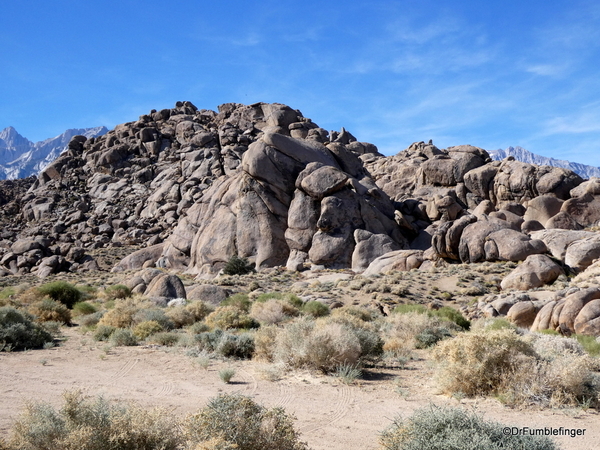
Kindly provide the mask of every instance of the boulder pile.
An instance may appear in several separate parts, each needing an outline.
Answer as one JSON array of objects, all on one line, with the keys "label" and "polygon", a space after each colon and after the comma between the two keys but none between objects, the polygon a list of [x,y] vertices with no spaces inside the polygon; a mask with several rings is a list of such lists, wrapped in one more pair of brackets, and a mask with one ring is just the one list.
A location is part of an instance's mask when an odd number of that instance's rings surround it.
[{"label": "boulder pile", "polygon": [[[447,262],[513,261],[522,263],[500,284],[504,291],[526,291],[553,283],[562,273],[584,273],[600,255],[600,236],[595,230],[600,221],[600,179],[585,180],[567,169],[521,163],[511,158],[493,162],[486,150],[466,144],[439,150],[432,142],[418,142],[394,156],[384,157],[373,144],[358,141],[348,130],[326,131],[296,110],[281,104],[223,104],[215,111],[199,109],[189,102],[178,102],[173,109],[154,110],[97,138],[73,137],[67,150],[34,180],[0,184],[0,223],[0,275],[37,274],[40,278],[62,271],[99,270],[89,253],[94,249],[132,246],[132,252],[115,266],[112,271],[151,271],[157,268],[185,272],[201,278],[215,277],[233,255],[249,259],[257,269],[284,265],[288,270],[351,268],[355,273],[376,274],[391,270],[410,270]],[[519,322],[557,328],[566,333],[594,329],[595,297],[562,321],[559,300],[516,300],[509,309],[487,306],[489,314],[510,314]],[[182,294],[170,279],[150,280],[151,272],[140,272],[131,288],[160,299]]]}]

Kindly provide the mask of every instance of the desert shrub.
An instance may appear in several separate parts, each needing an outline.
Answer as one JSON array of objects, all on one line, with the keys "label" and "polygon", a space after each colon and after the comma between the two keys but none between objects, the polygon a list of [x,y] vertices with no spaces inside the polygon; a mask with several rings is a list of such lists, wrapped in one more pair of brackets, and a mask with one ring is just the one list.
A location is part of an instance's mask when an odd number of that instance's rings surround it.
[{"label": "desert shrub", "polygon": [[[105,325],[112,326],[116,328],[126,328],[131,326],[134,321],[134,317],[139,310],[137,306],[130,301],[118,300],[115,304],[114,308],[107,311],[99,321],[99,325]],[[150,320],[149,318],[144,320]]]},{"label": "desert shrub", "polygon": [[[379,359],[382,355],[384,342],[380,335],[380,331],[374,323],[362,320],[366,316],[357,308],[351,309],[343,308],[335,309],[332,314],[325,319],[328,323],[337,323],[341,324],[353,333],[358,339],[361,349],[361,363],[373,363]],[[368,312],[369,310],[362,310]]]},{"label": "desert shrub", "polygon": [[10,303],[10,299],[16,295],[17,291],[13,286],[9,286],[1,289],[0,290],[0,307],[5,306]]},{"label": "desert shrub", "polygon": [[512,435],[506,436],[503,432],[505,425],[495,422],[485,420],[475,413],[457,408],[431,406],[417,410],[408,419],[396,418],[391,426],[382,432],[380,442],[383,450],[446,450],[450,449],[461,450],[473,449],[482,450],[495,450],[500,448],[510,450],[559,450],[550,438],[525,435]]},{"label": "desert shrub", "polygon": [[146,308],[140,309],[136,308],[135,312],[132,317],[133,324],[136,324],[147,321],[155,321],[159,323],[165,330],[172,330],[175,326],[173,322],[166,314],[165,310],[161,308],[155,307],[150,308]]},{"label": "desert shrub", "polygon": [[272,299],[281,300],[286,302],[299,309],[303,306],[303,301],[299,297],[292,293],[270,292],[268,293],[263,293],[257,296],[255,302],[265,302]]},{"label": "desert shrub", "polygon": [[195,322],[195,323],[188,327],[187,329],[189,333],[193,335],[209,331],[210,327],[204,322]]},{"label": "desert shrub", "polygon": [[236,446],[237,450],[306,450],[307,446],[299,440],[298,432],[293,429],[293,416],[286,414],[282,408],[276,408],[268,409],[254,402],[251,398],[237,394],[222,394],[209,402],[209,404],[198,413],[189,417],[186,428],[186,436],[189,441],[196,443],[208,442],[216,438]]},{"label": "desert shrub", "polygon": [[195,335],[194,339],[200,350],[208,352],[214,352],[222,337],[224,333],[221,329],[215,329],[214,331],[208,332],[203,332]]},{"label": "desert shrub", "polygon": [[150,321],[145,321],[140,323],[135,326],[133,330],[133,334],[140,340],[144,340],[150,336],[156,333],[164,331],[164,329],[158,322],[153,320],[148,320]]},{"label": "desert shrub", "polygon": [[255,346],[253,336],[249,333],[243,333],[239,335],[235,335],[227,333],[224,333],[218,343],[215,349],[216,353],[222,356],[227,357],[245,359],[250,359],[253,355]]},{"label": "desert shrub", "polygon": [[38,322],[42,322],[53,321],[60,322],[64,324],[71,324],[71,311],[64,304],[49,298],[44,299],[28,306],[28,312],[34,316]]},{"label": "desert shrub", "polygon": [[393,309],[393,314],[401,314],[416,313],[427,314],[428,309],[424,306],[419,304],[400,304]]},{"label": "desert shrub", "polygon": [[323,303],[316,301],[309,301],[302,306],[302,312],[315,318],[319,317],[323,317],[329,314],[330,310],[328,306]]},{"label": "desert shrub", "polygon": [[212,312],[214,308],[209,304],[202,301],[192,301],[185,306],[186,310],[191,314],[194,319],[194,323],[203,320]]},{"label": "desert shrub", "polygon": [[83,327],[91,327],[96,326],[104,314],[104,311],[99,311],[95,313],[79,316],[77,320],[78,320],[79,325]]},{"label": "desert shrub", "polygon": [[112,326],[99,324],[101,325],[98,325],[95,331],[93,336],[96,341],[105,341],[109,340],[110,336],[114,333],[117,328]]},{"label": "desert shrub", "polygon": [[353,316],[365,322],[370,322],[374,320],[377,314],[372,310],[363,307],[348,305],[339,308],[335,308],[330,314],[334,317],[338,315],[348,315]]},{"label": "desert shrub", "polygon": [[230,296],[222,302],[219,306],[232,306],[236,307],[245,313],[249,312],[252,303],[249,298],[247,294],[242,293],[238,293]]},{"label": "desert shrub", "polygon": [[489,318],[487,319],[481,319],[474,322],[473,326],[474,330],[485,330],[490,331],[506,329],[511,330],[515,330],[518,328],[513,323],[504,318]]},{"label": "desert shrub", "polygon": [[269,361],[273,361],[273,354],[277,335],[281,329],[279,327],[272,325],[268,326],[262,326],[255,332],[254,336],[255,350],[254,357],[259,360]]},{"label": "desert shrub", "polygon": [[43,327],[35,323],[32,316],[25,312],[17,310],[11,306],[0,307],[0,351],[21,350],[42,348],[46,343],[54,341],[51,335]]},{"label": "desert shrub", "polygon": [[597,338],[593,336],[581,335],[575,335],[576,340],[579,342],[586,352],[592,356],[600,356],[600,342]]},{"label": "desert shrub", "polygon": [[444,339],[452,336],[452,334],[448,328],[444,327],[434,327],[432,328],[427,328],[422,331],[415,336],[415,348],[422,349],[431,347],[440,341]]},{"label": "desert shrub", "polygon": [[170,308],[165,312],[165,316],[172,322],[175,328],[180,328],[191,325],[195,322],[195,318],[189,312],[184,305],[179,305]]},{"label": "desert shrub", "polygon": [[85,396],[79,391],[64,393],[64,404],[59,411],[50,405],[42,403],[29,403],[24,412],[17,420],[13,429],[13,435],[9,445],[11,449],[30,450],[103,450],[107,449],[124,450],[178,450],[183,441],[175,418],[170,412],[160,409],[146,410],[134,404],[110,403],[101,397],[93,399]]},{"label": "desert shrub", "polygon": [[104,291],[104,295],[107,300],[112,300],[123,299],[131,297],[132,293],[130,289],[126,285],[120,284],[107,287]]},{"label": "desert shrub", "polygon": [[159,332],[152,335],[148,338],[148,341],[159,345],[168,346],[174,346],[179,342],[180,336],[178,333],[172,332],[166,332],[162,331],[164,332]]},{"label": "desert shrub", "polygon": [[285,363],[292,367],[318,369],[325,373],[333,371],[341,364],[357,364],[361,355],[360,341],[350,328],[339,323],[331,322],[321,322],[317,324],[314,320],[307,318],[301,318],[286,325],[277,335],[273,354],[275,361]]},{"label": "desert shrub", "polygon": [[75,316],[89,315],[94,313],[97,312],[97,308],[92,304],[86,301],[81,301],[74,304],[72,309],[74,317]]},{"label": "desert shrub", "polygon": [[57,281],[48,283],[38,287],[37,290],[41,295],[50,297],[52,299],[60,302],[70,308],[81,299],[82,295],[80,291],[75,286],[63,281]]},{"label": "desert shrub", "polygon": [[362,377],[362,371],[359,364],[341,364],[336,369],[335,374],[343,383],[347,384],[351,384],[357,379]]},{"label": "desert shrub", "polygon": [[213,328],[228,329],[242,329],[257,328],[259,325],[254,319],[235,306],[219,306],[211,313],[206,318],[206,323]]},{"label": "desert shrub", "polygon": [[231,380],[235,374],[236,373],[235,369],[231,368],[226,368],[219,371],[219,376],[222,381],[227,384],[230,383]]},{"label": "desert shrub", "polygon": [[297,316],[299,313],[298,309],[288,302],[272,298],[262,302],[258,302],[253,303],[250,312],[250,316],[262,324],[276,324],[287,321],[292,317]]},{"label": "desert shrub", "polygon": [[195,301],[186,305],[175,306],[167,310],[166,315],[173,323],[176,328],[180,328],[191,325],[198,321],[203,320],[212,310],[212,308],[202,301]]},{"label": "desert shrub", "polygon": [[118,328],[111,334],[109,339],[110,343],[116,346],[133,346],[137,345],[137,339],[132,330],[128,329],[124,329]]},{"label": "desert shrub", "polygon": [[413,349],[424,344],[416,339],[420,334],[422,339],[426,339],[426,336],[421,334],[429,330],[434,330],[440,328],[444,328],[450,331],[461,329],[452,323],[431,315],[422,313],[419,309],[413,309],[403,313],[393,314],[385,318],[382,327],[382,333],[384,340],[383,350],[390,356],[395,357],[408,357]]},{"label": "desert shrub", "polygon": [[441,308],[433,311],[434,315],[452,322],[459,326],[465,330],[470,330],[470,321],[465,318],[459,311],[449,306],[445,306]]},{"label": "desert shrub", "polygon": [[541,406],[556,407],[571,406],[575,407],[584,405],[594,407],[599,406],[600,380],[593,372],[598,369],[597,364],[587,355],[577,355],[569,352],[548,359],[528,358],[521,358],[517,368],[506,377],[497,389],[497,394],[500,400],[509,405],[537,404]]},{"label": "desert shrub", "polygon": [[247,258],[241,258],[236,255],[233,255],[224,266],[223,271],[224,275],[243,275],[255,272],[254,264],[249,262]]},{"label": "desert shrub", "polygon": [[448,393],[454,393],[458,392],[468,396],[483,395],[496,393],[504,379],[512,375],[523,357],[534,357],[535,353],[532,347],[521,339],[513,330],[498,330],[479,332],[473,332],[457,335],[452,339],[440,342],[433,351],[434,359],[442,363],[439,375],[443,390]]},{"label": "desert shrub", "polygon": [[459,311],[449,306],[445,306],[437,310],[428,310],[425,306],[417,304],[402,304],[393,309],[393,313],[398,314],[418,313],[422,314],[426,314],[432,317],[437,317],[452,322],[465,330],[470,329],[470,321],[465,318]]}]

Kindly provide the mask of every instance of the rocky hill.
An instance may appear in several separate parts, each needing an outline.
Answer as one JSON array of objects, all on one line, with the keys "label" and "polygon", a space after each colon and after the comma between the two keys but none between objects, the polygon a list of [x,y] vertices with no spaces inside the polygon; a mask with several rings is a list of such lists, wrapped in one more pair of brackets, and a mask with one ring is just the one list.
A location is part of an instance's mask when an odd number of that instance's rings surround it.
[{"label": "rocky hill", "polygon": [[82,135],[88,138],[99,136],[109,131],[106,127],[98,127],[82,129],[70,129],[56,137],[34,143],[23,137],[12,127],[8,127],[0,132],[0,179],[17,179],[37,175],[63,152],[67,149],[68,144],[73,136]]},{"label": "rocky hill", "polygon": [[509,147],[505,150],[498,150],[490,151],[489,153],[492,159],[498,161],[502,160],[510,156],[514,157],[518,161],[525,162],[530,164],[539,165],[545,165],[565,168],[571,170],[579,175],[584,179],[588,179],[592,177],[600,177],[600,168],[573,162],[546,157],[532,153],[521,147]]},{"label": "rocky hill", "polygon": [[[595,274],[594,259],[600,256],[600,236],[594,230],[600,220],[600,179],[585,180],[569,169],[523,163],[511,157],[495,162],[485,150],[465,144],[441,150],[431,143],[418,142],[394,156],[384,157],[372,143],[359,142],[349,131],[327,131],[289,106],[278,104],[223,104],[215,111],[198,109],[191,102],[178,102],[174,108],[151,112],[97,137],[73,136],[67,151],[47,167],[23,194],[24,185],[0,187],[6,202],[0,215],[3,230],[0,245],[0,269],[6,276],[33,273],[41,277],[61,271],[98,270],[98,266],[89,253],[98,248],[132,251],[112,271],[132,271],[152,267],[194,275],[200,280],[214,277],[233,255],[248,258],[259,270],[282,265],[290,270],[349,269],[367,276],[392,270],[431,269],[443,264],[504,261],[525,262],[501,282],[503,291],[534,289],[551,283],[566,271]],[[596,287],[574,300],[567,319],[556,323],[567,332],[600,333],[600,287]],[[495,297],[484,300],[476,309],[502,315],[518,303],[533,318],[550,304],[547,297],[543,305],[532,297],[513,297],[494,306]],[[554,309],[566,295],[577,292],[562,292],[552,300]],[[581,308],[588,303],[597,309],[588,312]],[[586,319],[574,320],[581,310]]]}]

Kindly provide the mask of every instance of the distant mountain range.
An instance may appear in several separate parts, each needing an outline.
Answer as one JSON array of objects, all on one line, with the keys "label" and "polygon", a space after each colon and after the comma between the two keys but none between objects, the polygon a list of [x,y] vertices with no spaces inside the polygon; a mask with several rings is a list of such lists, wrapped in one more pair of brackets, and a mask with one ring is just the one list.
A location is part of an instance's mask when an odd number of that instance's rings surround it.
[{"label": "distant mountain range", "polygon": [[509,147],[505,150],[497,150],[488,152],[493,160],[501,160],[509,156],[513,156],[516,160],[527,163],[539,165],[547,165],[555,167],[560,167],[572,170],[583,178],[588,179],[592,177],[600,177],[600,168],[583,164],[541,156],[530,152],[525,149],[518,147]]},{"label": "distant mountain range", "polygon": [[16,179],[38,174],[64,151],[72,137],[78,135],[83,135],[89,138],[104,135],[108,130],[105,126],[81,129],[70,129],[56,137],[35,143],[20,135],[15,128],[9,126],[0,132],[0,179]]}]

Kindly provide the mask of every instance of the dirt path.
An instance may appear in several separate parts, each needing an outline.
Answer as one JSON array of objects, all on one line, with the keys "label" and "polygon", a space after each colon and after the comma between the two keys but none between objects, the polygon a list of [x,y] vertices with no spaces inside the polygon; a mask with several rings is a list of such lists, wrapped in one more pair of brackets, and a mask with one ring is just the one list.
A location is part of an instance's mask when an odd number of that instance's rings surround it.
[{"label": "dirt path", "polygon": [[[256,362],[229,362],[213,361],[206,370],[180,351],[151,347],[120,347],[109,350],[102,344],[72,328],[67,331],[67,342],[55,349],[14,353],[0,353],[0,435],[8,435],[13,419],[18,415],[26,399],[43,400],[59,406],[63,391],[79,388],[89,395],[101,394],[110,399],[134,400],[142,405],[168,407],[175,414],[182,415],[198,410],[211,398],[222,392],[239,392],[254,397],[257,402],[269,407],[280,406],[297,417],[296,427],[313,450],[374,449],[378,447],[378,434],[398,413],[407,416],[413,411],[430,403],[458,405],[459,401],[436,395],[428,361],[419,361],[409,364],[410,369],[377,371],[358,384],[347,386],[334,377],[319,376],[306,372],[294,372],[277,381],[268,381],[264,375],[264,365]],[[600,414],[578,410],[517,410],[506,408],[493,399],[461,400],[465,407],[476,409],[487,418],[500,421],[510,426],[585,428],[585,436],[575,438],[563,437],[557,439],[565,450],[590,450],[600,448]],[[232,384],[224,384],[219,377],[219,369],[232,366],[236,371]]]}]

